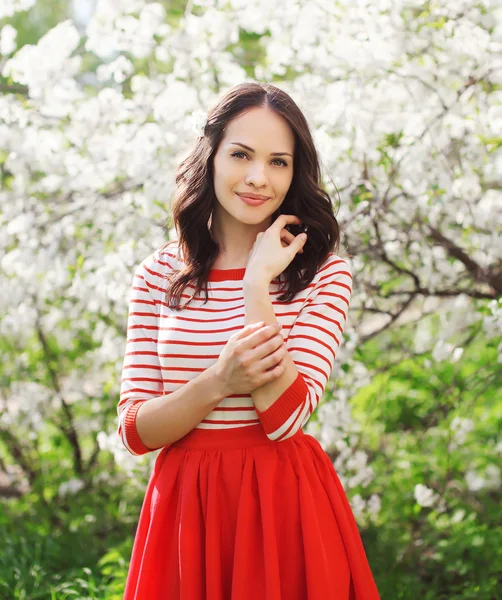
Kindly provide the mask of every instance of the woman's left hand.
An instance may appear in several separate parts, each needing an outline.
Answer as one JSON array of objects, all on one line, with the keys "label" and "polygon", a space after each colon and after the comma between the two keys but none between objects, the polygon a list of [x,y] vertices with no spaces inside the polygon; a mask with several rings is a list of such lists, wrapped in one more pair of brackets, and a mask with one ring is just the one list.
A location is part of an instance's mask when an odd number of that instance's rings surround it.
[{"label": "woman's left hand", "polygon": [[301,220],[294,215],[281,214],[266,231],[258,234],[249,256],[246,268],[245,280],[265,280],[269,283],[286,269],[298,253],[302,253],[307,238],[303,239],[301,234],[295,236],[284,227],[289,224],[301,225]]}]

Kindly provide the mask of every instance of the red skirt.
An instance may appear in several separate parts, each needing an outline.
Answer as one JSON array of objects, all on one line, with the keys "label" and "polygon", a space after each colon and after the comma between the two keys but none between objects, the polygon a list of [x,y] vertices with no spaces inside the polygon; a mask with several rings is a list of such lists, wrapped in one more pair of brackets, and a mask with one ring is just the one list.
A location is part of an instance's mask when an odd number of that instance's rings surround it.
[{"label": "red skirt", "polygon": [[330,459],[315,438],[300,431],[286,441],[274,442],[267,437],[261,425],[223,430],[195,429],[175,443],[162,449],[157,458],[146,492],[136,533],[123,600],[377,600],[379,596],[350,506]]}]

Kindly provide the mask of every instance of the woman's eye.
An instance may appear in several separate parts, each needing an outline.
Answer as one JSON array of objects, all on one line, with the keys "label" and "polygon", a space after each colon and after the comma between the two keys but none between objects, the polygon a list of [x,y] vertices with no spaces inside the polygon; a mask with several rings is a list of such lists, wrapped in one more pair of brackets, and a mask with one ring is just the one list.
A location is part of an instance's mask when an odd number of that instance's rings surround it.
[{"label": "woman's eye", "polygon": [[[274,162],[278,162],[282,165],[281,166],[287,167],[288,166],[286,162],[282,159],[274,159],[273,163]],[[238,155],[242,155],[247,157],[247,154],[243,152],[239,151],[237,152],[235,152],[230,156],[235,157],[233,156],[238,157]]]}]

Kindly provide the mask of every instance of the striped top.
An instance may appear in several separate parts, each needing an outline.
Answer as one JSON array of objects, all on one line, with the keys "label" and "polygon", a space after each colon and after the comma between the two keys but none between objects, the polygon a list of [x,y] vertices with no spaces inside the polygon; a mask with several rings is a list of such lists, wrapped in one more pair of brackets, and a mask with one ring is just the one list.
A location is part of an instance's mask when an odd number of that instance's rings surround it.
[{"label": "striped top", "polygon": [[[118,408],[118,435],[125,448],[134,456],[153,451],[142,443],[136,430],[135,417],[141,402],[175,391],[215,363],[230,337],[244,327],[245,315],[243,284],[245,269],[211,269],[207,285],[210,299],[205,303],[205,290],[180,312],[169,309],[165,301],[166,276],[171,270],[183,268],[176,242],[157,250],[141,262],[134,273],[129,303],[127,336]],[[310,284],[287,303],[276,301],[280,294],[278,281],[274,280],[269,284],[269,291],[277,322],[282,325],[281,333],[299,374],[294,383],[263,413],[255,409],[251,394],[235,394],[223,399],[196,427],[206,429],[222,429],[252,426],[261,423],[268,437],[277,441],[285,440],[305,425],[321,399],[336,358],[348,312],[352,288],[352,273],[348,262],[331,252]],[[183,304],[193,295],[195,287],[187,286],[182,295]]]}]

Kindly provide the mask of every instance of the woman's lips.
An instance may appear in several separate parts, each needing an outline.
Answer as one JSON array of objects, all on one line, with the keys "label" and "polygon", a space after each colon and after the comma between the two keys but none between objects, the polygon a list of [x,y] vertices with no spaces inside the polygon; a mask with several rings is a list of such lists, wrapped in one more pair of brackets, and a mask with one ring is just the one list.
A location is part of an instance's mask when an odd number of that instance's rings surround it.
[{"label": "woman's lips", "polygon": [[237,194],[245,203],[251,206],[258,206],[263,204],[268,200],[261,200],[248,197],[244,195]]}]

